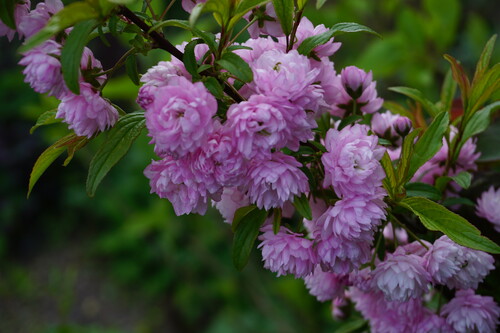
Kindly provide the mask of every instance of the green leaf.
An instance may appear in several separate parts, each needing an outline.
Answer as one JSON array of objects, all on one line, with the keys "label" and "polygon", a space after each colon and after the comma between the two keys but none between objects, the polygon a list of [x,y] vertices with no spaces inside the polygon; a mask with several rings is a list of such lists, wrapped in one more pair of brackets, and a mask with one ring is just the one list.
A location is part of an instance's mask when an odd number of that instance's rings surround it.
[{"label": "green leaf", "polygon": [[411,98],[422,105],[424,109],[428,112],[430,116],[435,116],[439,113],[439,109],[430,101],[426,99],[420,91],[416,89],[407,87],[390,87],[389,90],[402,94]]},{"label": "green leaf", "polygon": [[16,26],[15,17],[14,13],[16,5],[19,2],[16,0],[0,0],[0,20],[11,29],[16,30]]},{"label": "green leaf", "polygon": [[442,112],[436,116],[436,117],[417,142],[416,142],[408,173],[406,179],[409,180],[421,166],[436,154],[442,146],[442,138],[448,127],[449,121],[449,114],[446,112]]},{"label": "green leaf", "polygon": [[233,27],[243,16],[254,8],[262,6],[271,1],[269,0],[243,0],[238,2],[233,14],[229,22],[229,29]]},{"label": "green leaf", "polygon": [[415,118],[411,111],[408,110],[400,104],[392,101],[384,101],[383,105],[383,109],[384,108],[388,110],[392,113],[394,114],[398,114],[406,117],[410,119],[411,119]]},{"label": "green leaf", "polygon": [[207,77],[202,79],[202,81],[207,89],[209,90],[212,95],[219,99],[223,99],[224,98],[224,94],[223,89],[219,82],[213,77]]},{"label": "green leaf", "polygon": [[41,114],[37,120],[36,124],[30,129],[30,134],[33,134],[35,130],[39,127],[46,125],[57,123],[61,122],[61,119],[54,118],[56,117],[57,109],[53,109],[55,110],[50,110],[45,112]]},{"label": "green leaf", "polygon": [[445,206],[465,205],[467,206],[474,207],[477,205],[472,201],[469,199],[461,197],[451,197],[446,199],[441,203]]},{"label": "green leaf", "polygon": [[397,173],[398,187],[404,185],[409,178],[408,173],[410,169],[410,165],[414,151],[415,147],[415,139],[420,132],[420,129],[415,129],[406,136],[403,143],[400,156],[399,161],[397,168]]},{"label": "green leaf", "polygon": [[129,150],[133,142],[140,134],[145,125],[144,112],[134,112],[126,115],[120,118],[113,128],[109,132],[105,141],[96,153],[90,164],[86,185],[87,193],[90,197],[93,197],[99,184],[111,169]]},{"label": "green leaf", "polygon": [[201,14],[202,14],[205,4],[206,3],[199,3],[195,5],[190,14],[189,19],[189,23],[191,27],[194,27],[196,22]]},{"label": "green leaf", "polygon": [[273,230],[274,234],[277,234],[279,232],[280,228],[282,215],[282,211],[281,208],[274,208],[273,213]]},{"label": "green leaf", "polygon": [[283,31],[287,37],[291,33],[293,25],[294,13],[294,0],[272,0],[273,5],[276,13],[277,18],[278,18]]},{"label": "green leaf", "polygon": [[335,333],[352,333],[357,332],[362,328],[368,324],[368,323],[365,319],[361,318],[355,318],[343,323],[337,328],[336,327]]},{"label": "green leaf", "polygon": [[350,116],[343,118],[340,123],[337,129],[340,131],[341,130],[345,127],[354,123],[358,121],[363,119],[363,117],[359,115],[350,115]]},{"label": "green leaf", "polygon": [[442,88],[441,93],[441,97],[440,101],[441,105],[440,110],[443,111],[450,112],[452,105],[453,100],[455,96],[457,88],[457,84],[453,79],[453,77],[451,69],[447,72]]},{"label": "green leaf", "polygon": [[65,42],[61,52],[61,66],[63,77],[67,87],[74,93],[78,95],[80,91],[79,80],[80,72],[83,50],[87,42],[87,38],[90,33],[97,24],[95,20],[89,20],[87,21],[81,22],[75,25]]},{"label": "green leaf", "polygon": [[484,48],[481,55],[479,60],[476,66],[476,70],[473,79],[473,85],[482,78],[483,74],[485,73],[488,68],[493,50],[494,50],[495,40],[496,42],[497,35],[495,34],[489,39]]},{"label": "green leaf", "polygon": [[491,96],[494,93],[500,89],[500,63],[496,63],[493,67],[488,70],[482,75],[480,79],[473,83],[471,87],[469,99],[469,103],[466,114],[466,119],[469,119]]},{"label": "green leaf", "polygon": [[46,26],[33,36],[31,37],[20,47],[19,52],[23,53],[40,44],[46,40],[69,27],[73,26],[80,22],[98,18],[100,15],[98,11],[88,2],[81,1],[72,3],[66,6],[60,11],[51,17]]},{"label": "green leaf", "polygon": [[228,26],[231,13],[233,7],[234,1],[230,0],[208,0],[204,4],[202,12],[209,12],[213,13],[214,17],[219,24],[229,29]]},{"label": "green leaf", "polygon": [[413,183],[409,183],[405,184],[406,193],[407,197],[423,197],[432,200],[437,201],[442,199],[442,193],[435,187],[426,183],[415,182]]},{"label": "green leaf", "polygon": [[418,216],[420,220],[427,229],[434,231],[441,231],[458,244],[474,249],[488,252],[498,254],[500,253],[500,247],[489,239],[481,235],[479,230],[462,217],[450,211],[444,207],[428,199],[419,197],[414,197],[410,198],[406,198],[399,202],[399,205],[408,209]]},{"label": "green leaf", "polygon": [[244,82],[251,82],[253,79],[253,73],[249,65],[239,56],[235,54],[230,52],[225,52],[222,56],[220,60],[216,61],[220,66],[228,71],[239,79]]},{"label": "green leaf", "polygon": [[[56,142],[45,150],[38,158],[33,167],[32,171],[30,175],[28,191],[27,196],[29,196],[34,186],[38,180],[41,176],[52,163],[67,149],[69,154],[69,160],[73,155],[76,148],[74,147],[80,147],[89,140],[85,137],[79,137],[74,134],[69,134]],[[64,163],[65,167],[69,162],[68,158]]]},{"label": "green leaf", "polygon": [[252,249],[259,232],[260,227],[265,222],[267,215],[267,211],[255,208],[243,216],[236,227],[233,240],[233,263],[238,270],[242,270],[247,263]]},{"label": "green leaf", "polygon": [[183,62],[187,71],[195,78],[199,77],[198,68],[198,64],[195,55],[195,49],[196,45],[202,40],[196,39],[191,41],[186,45],[184,52],[183,61]]},{"label": "green leaf", "polygon": [[316,9],[318,9],[318,10],[323,6],[326,1],[327,0],[317,0],[316,3]]},{"label": "green leaf", "polygon": [[246,206],[238,208],[235,212],[232,222],[232,231],[235,232],[238,225],[245,216],[252,211],[256,209],[257,209],[256,205],[248,205],[250,206]]},{"label": "green leaf", "polygon": [[451,56],[446,54],[444,57],[451,65],[452,72],[454,80],[457,82],[460,89],[464,110],[467,110],[468,106],[468,101],[470,94],[470,83],[468,78],[463,68],[456,59]]},{"label": "green leaf", "polygon": [[323,33],[306,38],[300,45],[297,50],[300,54],[308,56],[314,48],[318,46],[326,43],[333,37],[344,33],[365,32],[376,35],[381,38],[379,34],[373,30],[365,26],[356,23],[348,22],[344,22],[335,24],[332,28],[327,31]]},{"label": "green leaf", "polygon": [[390,158],[386,150],[381,160],[381,164],[385,172],[386,177],[384,178],[383,183],[384,187],[388,193],[391,198],[394,199],[394,196],[397,190],[398,184],[394,167]]},{"label": "green leaf", "polygon": [[293,204],[299,214],[308,220],[312,220],[312,213],[307,196],[303,194],[299,197],[300,196],[295,196]]},{"label": "green leaf", "polygon": [[125,65],[127,74],[131,80],[135,85],[139,85],[140,84],[140,80],[138,71],[136,58],[135,54],[132,54],[127,57]]},{"label": "green leaf", "polygon": [[455,158],[458,156],[460,150],[467,140],[472,137],[482,132],[487,129],[490,123],[490,114],[500,108],[500,101],[495,101],[497,102],[492,103],[480,110],[474,113],[465,126],[462,136],[457,148],[457,152]]},{"label": "green leaf", "polygon": [[458,174],[452,177],[448,176],[442,176],[437,178],[436,181],[436,186],[440,191],[444,191],[446,187],[450,181],[455,181],[461,188],[466,189],[470,187],[472,176],[469,172],[463,171]]}]

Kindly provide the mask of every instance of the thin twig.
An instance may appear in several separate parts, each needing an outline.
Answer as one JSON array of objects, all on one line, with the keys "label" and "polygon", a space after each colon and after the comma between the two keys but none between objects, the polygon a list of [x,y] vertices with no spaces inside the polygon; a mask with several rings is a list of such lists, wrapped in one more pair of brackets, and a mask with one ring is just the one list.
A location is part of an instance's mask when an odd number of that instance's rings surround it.
[{"label": "thin twig", "polygon": [[108,70],[104,72],[107,76],[107,77],[104,83],[100,86],[100,90],[102,91],[104,87],[105,87],[109,80],[116,70],[122,66],[125,62],[128,56],[135,53],[137,51],[135,47],[134,47],[130,49],[125,53],[122,56],[113,67]]},{"label": "thin twig", "polygon": [[234,43],[239,36],[245,31],[254,23],[256,22],[258,18],[256,17],[255,17],[244,27],[231,39],[229,43],[230,45]]},{"label": "thin twig", "polygon": [[160,17],[160,20],[164,20],[163,19],[167,13],[173,5],[174,4],[176,0],[171,0],[171,1],[168,5],[163,12]]},{"label": "thin twig", "polygon": [[390,220],[396,223],[401,227],[409,234],[415,239],[427,250],[429,250],[429,247],[417,236],[407,227],[393,215],[389,213],[389,217],[392,219]]},{"label": "thin twig", "polygon": [[157,20],[157,17],[152,7],[150,2],[152,1],[150,0],[145,0],[147,6],[154,20]]}]

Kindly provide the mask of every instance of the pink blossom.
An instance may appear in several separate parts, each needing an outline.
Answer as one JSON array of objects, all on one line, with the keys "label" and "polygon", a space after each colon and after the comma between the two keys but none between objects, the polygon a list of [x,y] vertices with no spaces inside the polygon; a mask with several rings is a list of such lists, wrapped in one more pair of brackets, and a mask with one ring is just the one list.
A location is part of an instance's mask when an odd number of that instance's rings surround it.
[{"label": "pink blossom", "polygon": [[224,219],[224,222],[231,224],[233,220],[234,215],[237,209],[247,206],[250,204],[249,198],[242,192],[238,188],[234,187],[225,187],[223,190],[220,201],[214,203],[214,205],[221,214]]},{"label": "pink blossom", "polygon": [[[296,40],[294,44],[294,49],[298,48],[300,45],[306,38],[319,35],[330,30],[322,24],[315,27],[310,20],[303,16],[296,32]],[[330,40],[323,44],[319,45],[314,48],[312,52],[315,56],[320,57],[330,57],[341,47],[341,43],[337,42],[335,43],[333,42],[334,38],[332,37]],[[280,39],[283,44],[284,38]]]},{"label": "pink blossom", "polygon": [[8,40],[12,41],[16,32],[17,32],[20,39],[26,34],[20,29],[20,22],[22,22],[23,18],[28,15],[31,3],[29,0],[23,1],[25,2],[16,4],[14,11],[14,18],[17,29],[16,30],[12,29],[6,25],[0,20],[0,36],[7,36]]},{"label": "pink blossom", "polygon": [[313,241],[303,238],[300,234],[294,233],[282,225],[279,231],[276,235],[273,231],[273,226],[269,224],[261,228],[262,234],[258,239],[262,241],[257,248],[262,248],[262,254],[265,268],[277,273],[278,277],[282,275],[292,274],[297,278],[303,278],[312,272],[317,262],[317,258],[313,248]]},{"label": "pink blossom", "polygon": [[494,267],[494,258],[490,255],[484,252],[464,247],[455,243],[446,236],[443,236],[436,240],[430,251],[424,256],[426,268],[432,277],[435,283],[446,285],[450,288],[463,289],[467,289],[471,288],[476,289],[478,285]]},{"label": "pink blossom", "polygon": [[324,272],[318,264],[312,273],[304,278],[305,284],[310,294],[316,297],[318,301],[322,302],[335,299],[335,298],[343,296],[344,291],[344,287],[346,286],[348,278],[344,275],[339,275],[332,273]]},{"label": "pink blossom", "polygon": [[384,239],[394,241],[394,233],[398,244],[404,244],[408,243],[408,235],[406,231],[404,229],[400,228],[396,228],[394,232],[394,228],[391,223],[387,224],[383,231]]},{"label": "pink blossom", "polygon": [[146,123],[149,133],[148,135],[152,137],[151,143],[155,143],[155,152],[161,156],[167,153],[177,154],[179,156],[183,156],[190,152],[194,152],[198,148],[207,140],[207,136],[213,131],[213,122],[212,118],[215,114],[217,110],[217,103],[214,97],[209,93],[201,82],[192,83],[184,77],[172,78],[170,85],[158,88],[154,96],[154,101],[145,114],[146,119]]},{"label": "pink blossom", "polygon": [[279,37],[284,35],[281,25],[277,17],[274,7],[272,3],[268,3],[264,6],[258,7],[254,9],[252,13],[247,14],[243,17],[249,22],[256,17],[258,18],[256,22],[249,27],[247,31],[253,39],[257,38],[261,35],[266,35],[275,37]]},{"label": "pink blossom", "polygon": [[177,160],[170,156],[166,156],[165,158],[159,161],[153,161],[144,171],[145,176],[150,179],[151,193],[155,193],[161,198],[167,198],[172,204],[176,215],[179,215],[192,213],[205,214],[208,204],[208,200],[211,195],[203,181],[199,181],[192,171],[189,159],[185,158]]},{"label": "pink blossom", "polygon": [[308,180],[304,173],[299,169],[302,165],[294,158],[281,152],[276,152],[271,154],[269,159],[255,159],[250,162],[246,179],[245,186],[248,190],[248,195],[252,203],[256,203],[257,207],[267,210],[274,207],[283,207],[285,202],[293,200],[294,196],[299,195],[309,190]]},{"label": "pink blossom", "polygon": [[476,213],[477,215],[486,219],[493,224],[494,227],[497,232],[500,232],[500,188],[495,191],[494,187],[492,185],[488,190],[482,193],[480,198],[477,200]]},{"label": "pink blossom", "polygon": [[51,17],[58,12],[64,7],[63,3],[59,0],[46,0],[46,1],[38,3],[35,9],[31,11],[26,15],[21,18],[19,25],[19,30],[28,38],[35,34],[43,28],[47,23]]},{"label": "pink blossom", "polygon": [[271,37],[265,37],[267,38],[262,37],[253,39],[249,39],[241,45],[243,46],[251,48],[251,50],[247,49],[241,49],[235,50],[236,55],[237,54],[248,63],[250,64],[257,60],[264,52],[272,50],[278,50],[282,52],[286,52],[286,47],[283,45],[274,41]]},{"label": "pink blossom", "polygon": [[456,292],[455,297],[447,304],[442,307],[442,315],[446,317],[447,323],[452,326],[454,330],[458,333],[478,332],[485,333],[492,333],[496,332],[496,328],[499,323],[500,313],[500,308],[490,296],[485,296],[475,295],[472,289],[460,290]]},{"label": "pink blossom", "polygon": [[56,118],[63,119],[63,122],[67,123],[69,128],[74,130],[75,134],[79,136],[84,136],[91,137],[98,132],[110,127],[114,125],[118,119],[118,112],[109,102],[101,97],[94,89],[91,85],[85,82],[80,82],[80,95],[76,95],[72,93],[66,94],[59,105],[58,110],[56,114]]},{"label": "pink blossom", "polygon": [[378,146],[378,138],[373,135],[368,135],[368,127],[356,124],[352,126],[344,128],[340,131],[331,128],[327,133],[325,144],[328,153],[324,153],[321,159],[325,169],[325,177],[323,185],[326,188],[333,185],[334,190],[338,196],[369,195],[373,196],[378,192],[385,174],[379,162],[384,152],[384,148]]},{"label": "pink blossom", "polygon": [[182,0],[181,4],[183,9],[187,12],[190,13],[197,4],[204,3],[207,1],[205,0]]},{"label": "pink blossom", "polygon": [[424,262],[422,258],[416,255],[410,254],[388,254],[388,256],[383,262],[379,263],[373,273],[372,287],[383,292],[387,300],[403,302],[411,298],[419,298],[421,295],[429,290],[430,276],[424,268]]}]

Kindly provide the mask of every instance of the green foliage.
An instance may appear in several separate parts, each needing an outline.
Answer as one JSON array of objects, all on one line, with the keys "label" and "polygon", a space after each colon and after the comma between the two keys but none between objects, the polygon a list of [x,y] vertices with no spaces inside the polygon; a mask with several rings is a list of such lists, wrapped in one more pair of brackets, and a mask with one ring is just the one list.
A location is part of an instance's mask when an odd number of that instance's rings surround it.
[{"label": "green foliage", "polygon": [[440,200],[442,198],[442,194],[440,190],[433,186],[426,183],[415,182],[413,183],[407,183],[404,187],[406,191],[406,197],[421,197],[436,201]]},{"label": "green foliage", "polygon": [[255,207],[244,214],[234,228],[233,249],[233,263],[238,270],[242,270],[248,262],[249,257],[252,250],[260,228],[265,221],[267,216],[267,212],[256,207]]},{"label": "green foliage", "polygon": [[110,170],[114,166],[119,162],[128,151],[135,140],[140,134],[145,125],[144,112],[135,112],[121,117],[114,127],[110,131],[105,142],[97,152],[90,163],[86,186],[88,195],[92,197],[95,193],[98,186]]},{"label": "green foliage", "polygon": [[14,14],[14,10],[17,3],[17,1],[15,0],[0,0],[0,20],[7,26],[12,29],[16,29],[16,24]]},{"label": "green foliage", "polygon": [[139,85],[140,84],[140,80],[137,66],[136,55],[132,54],[127,57],[125,65],[127,74],[130,79],[135,85]]},{"label": "green foliage", "polygon": [[388,89],[390,90],[405,95],[411,98],[422,105],[427,112],[428,112],[430,116],[436,116],[439,112],[438,108],[430,101],[426,99],[422,93],[418,90],[413,88],[403,87],[392,87]]},{"label": "green foliage", "polygon": [[33,134],[36,129],[42,126],[48,125],[61,122],[61,119],[54,118],[56,117],[57,109],[53,109],[55,110],[50,110],[45,112],[41,114],[37,120],[35,125],[30,129],[30,134]]},{"label": "green foliage", "polygon": [[95,20],[88,20],[76,24],[69,35],[61,51],[61,66],[63,77],[67,87],[74,93],[78,95],[80,91],[79,81],[81,62],[83,50],[87,42],[87,37],[94,28],[97,23]]},{"label": "green foliage", "polygon": [[283,32],[288,36],[292,31],[294,19],[294,0],[272,0],[273,5],[278,19],[282,28]]},{"label": "green foliage", "polygon": [[312,220],[313,218],[311,208],[309,204],[309,200],[305,194],[303,194],[299,197],[300,196],[295,196],[295,198],[293,204],[299,214],[308,220]]},{"label": "green foliage", "polygon": [[250,67],[241,57],[234,53],[230,52],[225,52],[220,59],[216,61],[220,66],[228,71],[235,76],[240,80],[244,82],[251,82],[253,79],[253,73]]},{"label": "green foliage", "polygon": [[489,239],[481,235],[479,230],[462,217],[450,211],[438,204],[425,198],[416,197],[402,199],[399,205],[411,211],[418,216],[420,220],[427,229],[435,231],[441,231],[458,244],[474,249],[497,254],[500,253],[500,247]]}]

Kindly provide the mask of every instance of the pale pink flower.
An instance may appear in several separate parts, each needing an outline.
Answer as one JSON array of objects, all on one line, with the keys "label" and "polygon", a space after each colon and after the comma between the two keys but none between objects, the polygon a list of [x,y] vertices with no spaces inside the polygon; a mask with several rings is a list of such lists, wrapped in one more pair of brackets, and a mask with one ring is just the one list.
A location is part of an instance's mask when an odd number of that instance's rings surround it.
[{"label": "pale pink flower", "polygon": [[480,198],[477,200],[476,213],[477,215],[486,219],[493,224],[494,227],[497,232],[500,232],[500,188],[495,191],[494,187],[492,185],[488,190],[482,193]]},{"label": "pale pink flower", "polygon": [[338,297],[342,297],[344,292],[344,288],[347,284],[348,278],[346,275],[340,275],[328,272],[324,272],[318,264],[312,273],[304,278],[305,284],[310,294],[316,297],[318,301],[322,302],[334,299]]}]

